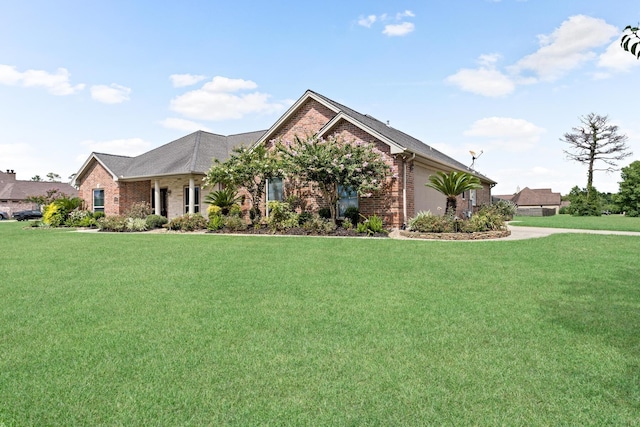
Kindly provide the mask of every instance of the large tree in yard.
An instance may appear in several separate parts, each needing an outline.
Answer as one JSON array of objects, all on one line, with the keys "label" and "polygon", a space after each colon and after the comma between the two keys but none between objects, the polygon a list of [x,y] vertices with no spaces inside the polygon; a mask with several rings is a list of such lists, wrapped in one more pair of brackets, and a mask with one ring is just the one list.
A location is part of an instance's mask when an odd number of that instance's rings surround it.
[{"label": "large tree in yard", "polygon": [[293,142],[277,144],[288,173],[302,182],[310,184],[315,184],[329,207],[332,221],[336,220],[337,203],[339,199],[339,187],[349,188],[355,191],[361,196],[366,197],[383,188],[391,170],[390,166],[386,163],[382,153],[371,144],[363,144],[347,141],[340,137],[331,136],[325,139],[314,135],[303,139],[296,136]]},{"label": "large tree in yard", "polygon": [[[560,140],[570,145],[569,150],[563,150],[569,160],[576,161],[587,165],[588,169],[587,178],[587,197],[590,201],[596,196],[593,187],[593,173],[598,170],[610,172],[614,171],[618,161],[622,160],[632,154],[626,144],[627,136],[618,133],[618,127],[609,123],[608,116],[602,116],[591,113],[580,118],[582,125],[572,128],[573,133],[567,133]],[[596,168],[596,162],[603,162],[607,166],[603,168]]]},{"label": "large tree in yard", "polygon": [[446,197],[446,213],[451,212],[455,213],[457,208],[457,196],[466,191],[483,188],[480,181],[477,177],[462,171],[452,171],[448,173],[439,172],[429,177],[429,182],[424,185],[438,191]]},{"label": "large tree in yard", "polygon": [[251,149],[243,146],[234,149],[228,160],[221,162],[216,159],[204,179],[204,187],[211,186],[218,184],[234,188],[243,187],[247,190],[252,206],[250,213],[252,220],[257,221],[261,215],[259,209],[267,180],[276,177],[281,177],[284,172],[279,161],[274,154],[263,145]]},{"label": "large tree in yard", "polygon": [[621,175],[622,180],[619,184],[619,191],[615,198],[616,202],[622,211],[626,212],[627,215],[636,217],[640,216],[640,161],[634,161],[629,166],[622,168]]}]

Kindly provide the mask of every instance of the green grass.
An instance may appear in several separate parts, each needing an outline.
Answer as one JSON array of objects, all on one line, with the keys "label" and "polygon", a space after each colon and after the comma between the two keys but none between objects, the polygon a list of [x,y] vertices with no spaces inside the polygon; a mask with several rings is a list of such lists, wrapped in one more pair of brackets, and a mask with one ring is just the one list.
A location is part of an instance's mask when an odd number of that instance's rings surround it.
[{"label": "green grass", "polygon": [[576,217],[569,215],[556,215],[547,217],[536,217],[516,216],[510,224],[514,226],[548,227],[553,228],[583,229],[600,230],[631,231],[640,232],[640,218],[629,217],[620,215],[605,215],[598,217]]},{"label": "green grass", "polygon": [[214,235],[73,233],[59,230],[22,229],[23,224],[1,223],[0,270],[0,426],[81,425],[575,425],[637,425],[640,418],[640,298],[638,259],[640,237],[562,234],[524,241],[442,242],[325,238],[249,237]]}]

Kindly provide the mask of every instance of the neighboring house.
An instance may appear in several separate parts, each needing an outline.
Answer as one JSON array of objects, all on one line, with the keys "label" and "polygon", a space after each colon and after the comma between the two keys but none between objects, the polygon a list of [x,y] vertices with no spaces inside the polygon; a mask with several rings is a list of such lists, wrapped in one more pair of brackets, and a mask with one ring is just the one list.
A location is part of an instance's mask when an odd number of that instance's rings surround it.
[{"label": "neighboring house", "polygon": [[53,182],[33,181],[17,180],[15,170],[6,170],[6,172],[0,172],[0,211],[7,212],[10,218],[16,211],[35,209],[40,209],[41,207],[34,203],[26,200],[29,196],[43,196],[47,194],[47,191],[55,189],[71,197],[75,197],[79,194],[76,189],[67,183]]},{"label": "neighboring house", "polygon": [[545,210],[553,210],[555,214],[558,214],[561,204],[561,193],[553,193],[551,189],[531,189],[527,187],[512,195],[495,195],[494,198],[499,199],[508,200],[516,204],[518,208],[518,215],[542,216]]},{"label": "neighboring house", "polygon": [[[496,183],[492,180],[469,169],[463,164],[416,139],[370,116],[359,113],[309,89],[267,130],[227,136],[198,131],[136,157],[129,157],[98,153],[92,153],[76,174],[75,184],[79,187],[79,194],[93,211],[104,211],[106,215],[122,214],[134,203],[142,201],[151,203],[155,212],[171,218],[181,215],[205,210],[201,188],[202,179],[211,166],[213,158],[223,161],[227,159],[232,149],[238,145],[254,146],[260,144],[271,146],[275,140],[290,141],[296,136],[302,138],[314,134],[321,136],[339,135],[346,139],[372,143],[381,151],[395,173],[386,192],[367,198],[344,190],[340,206],[341,210],[349,205],[357,206],[363,215],[379,214],[383,216],[388,227],[400,227],[419,211],[430,210],[435,213],[447,205],[443,195],[425,185],[430,175],[438,171],[448,172],[454,170],[470,172],[481,180],[484,188],[459,196],[459,214],[491,201],[491,189]],[[282,197],[283,183],[273,179],[269,187],[270,199]],[[314,195],[311,205],[315,208],[323,205],[323,200]]]}]

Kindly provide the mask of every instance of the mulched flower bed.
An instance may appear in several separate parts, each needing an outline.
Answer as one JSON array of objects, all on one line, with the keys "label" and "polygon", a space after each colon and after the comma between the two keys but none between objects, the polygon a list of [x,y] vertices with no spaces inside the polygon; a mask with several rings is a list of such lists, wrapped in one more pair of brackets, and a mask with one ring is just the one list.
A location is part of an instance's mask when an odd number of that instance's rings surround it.
[{"label": "mulched flower bed", "polygon": [[354,229],[349,230],[339,227],[332,231],[323,233],[307,230],[303,228],[292,228],[281,231],[276,231],[272,230],[267,227],[253,228],[255,227],[248,227],[247,229],[234,231],[226,229],[224,229],[213,231],[208,231],[209,233],[222,234],[237,234],[260,235],[281,235],[304,236],[325,236],[348,237],[370,237],[387,238],[389,237],[387,233],[377,233],[371,234],[357,233]]},{"label": "mulched flower bed", "polygon": [[401,230],[399,234],[404,237],[409,238],[420,239],[443,240],[481,240],[503,238],[510,235],[512,231],[506,230],[469,233],[427,233]]}]

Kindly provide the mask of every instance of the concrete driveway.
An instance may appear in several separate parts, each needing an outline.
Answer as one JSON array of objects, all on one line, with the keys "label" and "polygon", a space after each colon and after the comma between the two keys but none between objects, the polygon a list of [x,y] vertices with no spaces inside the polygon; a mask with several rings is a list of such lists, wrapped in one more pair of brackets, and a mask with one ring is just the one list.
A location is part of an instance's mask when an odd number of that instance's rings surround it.
[{"label": "concrete driveway", "polygon": [[617,231],[601,230],[568,229],[562,228],[525,227],[508,224],[508,228],[511,232],[511,235],[505,238],[497,239],[495,240],[518,240],[536,238],[545,237],[552,234],[565,233],[601,234],[610,235],[619,235],[640,236],[640,232]]}]

